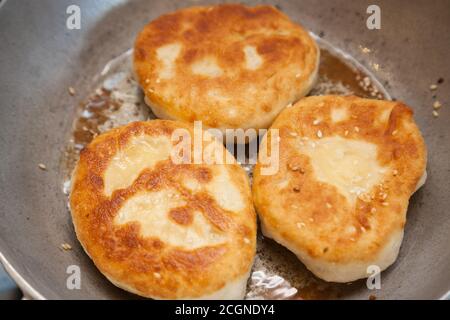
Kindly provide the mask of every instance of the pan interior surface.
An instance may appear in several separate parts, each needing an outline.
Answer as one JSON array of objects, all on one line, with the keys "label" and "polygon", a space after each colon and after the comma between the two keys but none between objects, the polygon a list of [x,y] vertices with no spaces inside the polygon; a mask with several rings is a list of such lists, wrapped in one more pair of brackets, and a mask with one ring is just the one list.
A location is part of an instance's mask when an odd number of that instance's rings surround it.
[{"label": "pan interior surface", "polygon": [[[39,3],[6,2],[0,9],[0,40],[3,45],[0,61],[2,95],[0,113],[0,140],[2,155],[0,182],[0,258],[8,271],[27,294],[34,298],[63,299],[109,299],[138,298],[113,286],[96,269],[76,240],[67,206],[67,178],[78,150],[88,142],[92,123],[78,123],[81,114],[95,91],[106,79],[113,88],[122,79],[110,75],[127,72],[127,50],[132,46],[135,35],[147,22],[164,13],[183,7],[202,4],[197,1],[114,1],[94,4],[86,0],[76,1],[82,12],[81,30],[66,29],[66,9],[71,2],[44,0]],[[446,208],[450,207],[448,181],[450,177],[449,149],[450,129],[444,120],[450,113],[444,106],[437,118],[432,116],[433,102],[438,98],[443,105],[449,104],[450,74],[448,61],[450,36],[446,31],[450,18],[445,1],[437,1],[433,7],[419,2],[409,5],[403,17],[406,22],[421,18],[420,27],[415,25],[399,30],[396,13],[400,4],[380,0],[383,16],[381,30],[370,30],[366,28],[367,5],[335,1],[316,2],[311,0],[298,1],[281,1],[274,3],[292,18],[319,36],[318,41],[325,55],[324,63],[337,56],[367,76],[377,89],[373,97],[398,98],[413,107],[416,119],[425,137],[429,151],[428,182],[411,200],[403,245],[397,263],[381,274],[381,290],[368,290],[364,280],[350,285],[330,285],[311,276],[294,256],[270,240],[258,237],[258,253],[246,298],[327,298],[366,299],[373,295],[380,299],[442,298],[450,288],[450,253],[448,249],[450,220],[446,218]],[[142,97],[131,82],[127,103],[136,105],[141,104],[130,117],[147,118],[152,116],[142,103]],[[79,289],[69,285],[70,277],[77,269],[82,282]],[[431,92],[428,86],[444,78],[437,92]],[[312,94],[323,93],[327,86],[323,80]],[[103,118],[103,129],[116,125]],[[362,64],[349,60],[345,51]],[[70,244],[71,250],[62,249],[61,244]],[[355,82],[364,84],[364,75]],[[355,93],[371,95],[371,90]],[[251,6],[257,1],[245,1]],[[38,165],[45,164],[45,171]]]}]

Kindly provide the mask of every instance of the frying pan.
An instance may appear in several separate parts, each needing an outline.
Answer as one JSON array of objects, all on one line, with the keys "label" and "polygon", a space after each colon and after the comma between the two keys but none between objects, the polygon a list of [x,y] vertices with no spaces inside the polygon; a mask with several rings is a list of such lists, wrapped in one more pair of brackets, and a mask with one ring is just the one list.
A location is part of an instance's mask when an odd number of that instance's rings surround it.
[{"label": "frying pan", "polygon": [[[111,285],[97,270],[78,244],[66,206],[67,200],[62,191],[61,154],[69,136],[78,98],[89,92],[93,77],[107,61],[132,47],[135,36],[143,25],[163,13],[187,6],[203,4],[203,1],[118,1],[65,0],[9,1],[2,0],[0,6],[0,258],[6,269],[28,297],[42,299],[114,299],[135,297]],[[450,286],[450,194],[450,94],[450,3],[446,1],[392,1],[347,1],[281,0],[275,3],[294,20],[354,57],[368,68],[375,62],[380,66],[375,75],[393,97],[404,101],[412,107],[428,146],[428,180],[425,186],[413,196],[410,203],[404,241],[397,262],[382,274],[382,288],[375,293],[379,299],[436,299],[448,297]],[[73,3],[81,8],[81,30],[66,29],[66,8]],[[381,30],[370,30],[366,27],[367,7],[376,3],[381,9]],[[69,290],[66,285],[68,265],[78,265],[81,270],[81,290]],[[367,289],[359,288],[348,293],[342,298],[367,299]],[[437,98],[443,105],[437,118],[432,115],[432,104]],[[429,86],[440,78],[445,79],[436,91],[430,91]],[[60,243],[72,243],[73,250],[67,252],[60,250]],[[77,96],[71,97],[66,91],[71,86],[77,89]],[[362,54],[361,47],[371,48],[371,55]],[[38,163],[45,163],[47,171],[39,170]],[[248,1],[252,6],[260,1]]]}]

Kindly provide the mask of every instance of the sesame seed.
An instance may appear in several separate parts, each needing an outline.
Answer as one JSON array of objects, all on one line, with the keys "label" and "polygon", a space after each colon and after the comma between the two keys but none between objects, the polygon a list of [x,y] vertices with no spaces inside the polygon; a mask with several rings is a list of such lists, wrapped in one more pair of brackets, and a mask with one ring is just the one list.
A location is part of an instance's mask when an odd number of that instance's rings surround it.
[{"label": "sesame seed", "polygon": [[314,218],[309,218],[309,220],[310,222],[314,222]]},{"label": "sesame seed", "polygon": [[393,170],[393,174],[395,177],[398,173],[398,170]]},{"label": "sesame seed", "polygon": [[375,63],[374,62],[373,67],[377,72],[379,69],[379,64]]},{"label": "sesame seed", "polygon": [[433,108],[437,110],[438,109],[442,107],[441,103],[439,101],[435,101],[433,104]]},{"label": "sesame seed", "polygon": [[247,244],[250,244],[250,240],[248,238],[244,238],[244,242]]},{"label": "sesame seed", "polygon": [[370,53],[371,51],[369,48],[365,47],[361,49],[363,53]]},{"label": "sesame seed", "polygon": [[362,193],[358,195],[358,198],[364,202],[368,203],[369,202],[371,201],[371,198],[369,194],[365,193]]},{"label": "sesame seed", "polygon": [[294,105],[291,103],[290,103],[286,106],[286,108],[290,108]]},{"label": "sesame seed", "polygon": [[46,170],[47,168],[45,164],[41,163],[37,165],[39,166],[38,167],[42,170]]},{"label": "sesame seed", "polygon": [[379,194],[381,200],[385,200],[387,197],[388,196],[387,193],[381,192]]},{"label": "sesame seed", "polygon": [[348,136],[349,132],[348,130],[345,130],[344,135],[347,136]]},{"label": "sesame seed", "polygon": [[432,113],[434,117],[438,117],[439,115],[439,113],[438,112],[434,110]]},{"label": "sesame seed", "polygon": [[76,93],[75,89],[73,87],[69,87],[68,90],[69,94],[72,96],[74,96]]},{"label": "sesame seed", "polygon": [[147,84],[150,83],[150,79],[145,79],[145,83]]},{"label": "sesame seed", "polygon": [[360,131],[359,127],[355,126],[354,128],[355,132],[359,132]]},{"label": "sesame seed", "polygon": [[289,163],[288,166],[289,169],[293,171],[302,171],[300,165],[293,163]]},{"label": "sesame seed", "polygon": [[61,243],[61,248],[66,251],[70,250],[72,249],[71,245],[70,245],[67,243],[63,243],[62,245]]},{"label": "sesame seed", "polygon": [[160,78],[156,79],[156,83],[160,83],[162,81],[159,79]]},{"label": "sesame seed", "polygon": [[301,74],[299,73],[298,72],[295,76],[297,79],[301,77]]},{"label": "sesame seed", "polygon": [[317,133],[318,138],[322,138],[323,136],[322,131],[320,130],[318,130]]},{"label": "sesame seed", "polygon": [[390,204],[387,202],[383,202],[382,204],[383,206],[387,206]]},{"label": "sesame seed", "polygon": [[432,84],[432,86],[431,84],[429,88],[431,88],[429,89],[433,91],[437,89],[438,88],[436,84]]},{"label": "sesame seed", "polygon": [[321,122],[320,119],[316,119],[313,121],[313,125],[317,125]]},{"label": "sesame seed", "polygon": [[398,130],[394,130],[392,133],[393,137],[394,136],[398,133]]},{"label": "sesame seed", "polygon": [[361,226],[360,229],[362,232],[366,232],[366,231],[365,227]]},{"label": "sesame seed", "polygon": [[303,228],[304,226],[305,228],[305,223],[301,222],[300,222],[296,224],[299,229]]},{"label": "sesame seed", "polygon": [[328,209],[332,208],[332,205],[331,204],[327,202],[326,204],[327,208],[330,208]]},{"label": "sesame seed", "polygon": [[372,214],[376,213],[377,209],[374,207],[372,207],[370,211]]},{"label": "sesame seed", "polygon": [[299,135],[295,132],[290,132],[289,134],[292,136],[296,137],[297,136]]},{"label": "sesame seed", "polygon": [[154,277],[160,279],[158,278],[162,278],[161,277],[160,273],[156,272],[154,272]]}]

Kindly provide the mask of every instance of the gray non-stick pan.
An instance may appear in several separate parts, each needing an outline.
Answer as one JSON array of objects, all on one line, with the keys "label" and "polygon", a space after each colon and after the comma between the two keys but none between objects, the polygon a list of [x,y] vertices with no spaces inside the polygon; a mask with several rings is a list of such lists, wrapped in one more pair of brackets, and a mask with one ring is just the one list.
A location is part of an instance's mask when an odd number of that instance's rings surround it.
[{"label": "gray non-stick pan", "polygon": [[[135,297],[113,286],[100,274],[77,242],[67,207],[67,199],[62,186],[66,175],[61,160],[70,136],[78,104],[92,91],[93,79],[108,61],[132,48],[135,35],[145,24],[163,13],[205,2],[190,0],[179,1],[145,0],[118,1],[66,0],[0,0],[0,260],[27,297],[53,299],[114,299]],[[369,290],[363,280],[341,292],[340,298],[365,299],[372,295],[380,299],[438,299],[447,297],[450,289],[450,17],[450,2],[446,0],[427,1],[423,0],[411,1],[282,0],[272,3],[331,45],[350,55],[372,73],[392,98],[404,101],[414,109],[415,118],[422,131],[428,147],[428,179],[424,187],[413,196],[410,203],[404,241],[397,262],[381,275],[381,289]],[[379,29],[368,28],[367,20],[370,15],[367,10],[370,5],[377,5],[380,10]],[[67,20],[71,13],[70,4],[80,7],[80,29],[74,28]],[[294,268],[304,268],[292,255],[286,254],[276,261],[279,265],[288,264]],[[80,271],[81,283],[79,288],[67,284],[73,271],[69,266],[77,266]],[[72,250],[61,250],[61,244],[69,243]],[[247,1],[251,5],[273,1]],[[443,106],[438,109],[432,108],[437,100]],[[283,247],[276,247],[275,251],[283,251]],[[319,287],[324,283],[314,280]]]}]

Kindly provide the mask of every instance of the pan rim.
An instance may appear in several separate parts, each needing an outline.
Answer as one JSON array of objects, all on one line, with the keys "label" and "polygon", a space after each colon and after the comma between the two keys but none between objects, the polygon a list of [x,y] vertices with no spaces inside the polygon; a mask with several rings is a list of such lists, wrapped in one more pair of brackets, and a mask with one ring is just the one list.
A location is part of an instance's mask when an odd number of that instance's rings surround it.
[{"label": "pan rim", "polygon": [[[45,297],[26,280],[12,265],[0,251],[0,261],[4,267],[6,271],[16,283],[22,292],[24,297],[23,299],[45,300],[49,300]],[[449,290],[441,296],[434,300],[450,300],[450,290]]]},{"label": "pan rim", "polygon": [[44,300],[48,300],[43,295],[30,284],[25,279],[13,266],[6,258],[0,250],[0,261],[8,275],[9,275],[19,288],[23,295],[23,299]]}]

